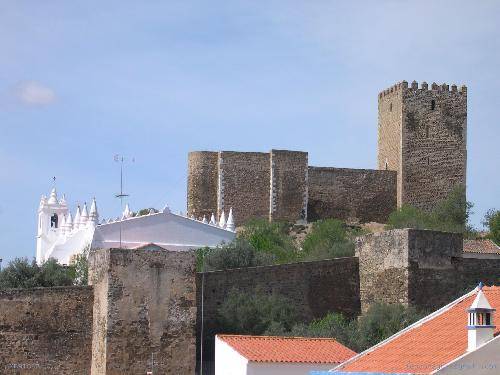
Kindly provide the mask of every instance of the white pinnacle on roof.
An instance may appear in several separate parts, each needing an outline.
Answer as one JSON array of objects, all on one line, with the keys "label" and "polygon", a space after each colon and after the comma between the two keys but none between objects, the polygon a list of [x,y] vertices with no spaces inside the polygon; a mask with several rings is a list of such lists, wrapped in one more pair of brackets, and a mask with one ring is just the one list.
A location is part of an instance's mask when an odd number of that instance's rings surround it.
[{"label": "white pinnacle on roof", "polygon": [[81,210],[79,205],[78,204],[74,219],[74,229],[79,229],[81,222]]},{"label": "white pinnacle on roof", "polygon": [[234,218],[233,219],[232,206],[229,211],[229,213],[226,225],[226,229],[232,231],[236,230],[235,229]]},{"label": "white pinnacle on roof", "polygon": [[87,224],[87,223],[89,216],[87,207],[86,202],[85,202],[81,212],[80,223],[80,227],[82,227]]},{"label": "white pinnacle on roof", "polygon": [[212,212],[211,218],[209,224],[212,225],[216,225],[216,222],[214,214]]},{"label": "white pinnacle on roof", "polygon": [[96,225],[97,225],[99,221],[99,217],[97,209],[96,200],[97,199],[93,198],[91,205],[89,217],[89,220]]},{"label": "white pinnacle on roof", "polygon": [[127,203],[124,210],[122,215],[122,219],[126,219],[131,217],[132,215],[131,211],[129,207],[128,203]]},{"label": "white pinnacle on roof", "polygon": [[60,228],[60,233],[64,235],[66,231],[66,217],[67,216],[63,215],[62,216],[59,226],[61,229]]},{"label": "white pinnacle on roof", "polygon": [[219,227],[221,228],[225,228],[226,222],[225,213],[223,210],[219,220]]},{"label": "white pinnacle on roof", "polygon": [[204,224],[208,224],[208,222],[205,215],[204,214],[202,221]]},{"label": "white pinnacle on roof", "polygon": [[65,232],[68,233],[73,229],[73,222],[71,212],[68,212],[68,214],[65,220]]},{"label": "white pinnacle on roof", "polygon": [[59,201],[59,204],[64,205],[66,205],[66,198],[64,193]]},{"label": "white pinnacle on roof", "polygon": [[58,202],[57,194],[55,186],[51,191],[50,196],[47,202],[49,204],[57,204]]}]

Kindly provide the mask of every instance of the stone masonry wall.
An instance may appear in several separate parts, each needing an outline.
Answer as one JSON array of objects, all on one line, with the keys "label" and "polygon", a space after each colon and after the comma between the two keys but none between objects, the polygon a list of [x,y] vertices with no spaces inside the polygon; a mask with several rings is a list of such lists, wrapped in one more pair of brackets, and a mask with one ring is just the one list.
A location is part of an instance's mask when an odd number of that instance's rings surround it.
[{"label": "stone masonry wall", "polygon": [[91,287],[58,287],[54,288],[14,289],[0,291],[0,374],[89,374],[91,365],[92,319],[93,293]]},{"label": "stone masonry wall", "polygon": [[255,218],[269,218],[270,170],[270,153],[221,151],[219,154],[219,171],[218,211],[219,215],[224,209],[226,216],[232,206],[234,218],[236,225],[241,225],[250,219]]},{"label": "stone masonry wall", "polygon": [[308,169],[308,154],[303,152],[280,150],[271,150],[271,190],[270,195],[271,203],[269,216],[271,220],[281,220],[294,223],[299,220],[307,220],[307,201],[308,193],[307,189]]},{"label": "stone masonry wall", "polygon": [[405,229],[399,229],[363,236],[356,240],[356,254],[359,258],[361,307],[363,312],[375,301],[387,303],[400,303],[431,311],[441,307],[474,288],[480,281],[489,285],[500,283],[500,259],[485,259],[463,258],[463,239],[461,234],[425,230]]},{"label": "stone masonry wall", "polygon": [[[349,316],[356,316],[360,313],[359,290],[359,278],[358,259],[354,257],[348,257],[329,260],[247,268],[210,272],[205,273],[204,288],[204,338],[203,342],[204,364],[204,375],[213,374],[214,346],[214,337],[216,333],[223,333],[217,325],[217,310],[225,300],[230,290],[234,288],[241,291],[252,293],[257,290],[267,293],[275,293],[289,298],[303,320],[307,321],[325,316],[329,312],[341,312]],[[197,274],[198,325],[197,352],[198,362],[200,357],[201,309],[201,289],[202,273]]]},{"label": "stone masonry wall", "polygon": [[358,220],[362,222],[386,222],[390,213],[396,208],[396,193],[397,187],[396,183],[397,175],[395,171],[358,169],[309,167],[308,178],[308,220],[313,221],[320,219],[333,217],[345,220]]},{"label": "stone masonry wall", "polygon": [[208,221],[212,213],[217,214],[217,200],[218,178],[218,152],[200,151],[198,152],[190,152],[188,156],[188,170],[187,193],[187,208],[189,216],[193,215],[197,218],[201,218],[206,215]]},{"label": "stone masonry wall", "polygon": [[147,250],[112,249],[95,251],[91,254],[89,260],[89,281],[94,287],[95,293],[92,353],[92,373],[112,375],[125,374],[138,374],[153,370],[156,374],[195,374],[195,328],[196,316],[194,256],[193,252],[174,252],[152,248]]},{"label": "stone masonry wall", "polygon": [[408,230],[393,230],[368,235],[360,237],[356,240],[356,255],[359,259],[360,298],[362,311],[365,312],[373,302],[394,303],[408,304]]}]

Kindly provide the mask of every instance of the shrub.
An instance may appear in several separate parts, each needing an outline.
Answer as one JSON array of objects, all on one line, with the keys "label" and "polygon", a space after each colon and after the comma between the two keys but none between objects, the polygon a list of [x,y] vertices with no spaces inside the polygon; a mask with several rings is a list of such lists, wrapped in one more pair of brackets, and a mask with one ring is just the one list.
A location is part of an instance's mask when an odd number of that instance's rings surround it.
[{"label": "shrub", "polygon": [[273,294],[269,295],[263,293],[259,291],[249,294],[232,289],[224,302],[218,310],[217,315],[221,333],[253,334],[258,335],[265,333],[269,328],[278,326],[285,331],[289,331],[297,321],[297,315],[292,303],[287,299],[281,296]]},{"label": "shrub", "polygon": [[391,304],[373,303],[365,314],[361,316],[358,321],[357,336],[357,350],[364,350],[391,336],[423,317],[424,314],[418,312],[412,307],[406,307],[400,304]]},{"label": "shrub", "polygon": [[239,238],[228,244],[224,244],[213,249],[207,248],[202,248],[197,251],[197,270],[200,271],[204,270],[207,271],[220,270],[234,268],[247,267],[273,264],[275,261],[275,257],[271,254],[258,252],[244,239]]},{"label": "shrub", "polygon": [[392,212],[389,217],[387,224],[390,229],[402,228],[428,229],[430,225],[429,218],[425,213],[412,206],[408,205],[404,205],[399,209]]},{"label": "shrub", "polygon": [[369,308],[365,315],[361,316],[358,320],[354,319],[349,319],[338,313],[331,313],[320,319],[314,320],[308,324],[300,323],[295,325],[288,331],[278,324],[271,325],[267,332],[276,335],[285,335],[303,337],[327,337],[334,338],[344,345],[358,352],[362,351],[374,345],[398,332],[423,317],[424,313],[418,313],[413,307],[406,307],[400,304],[392,305],[377,303]]},{"label": "shrub", "polygon": [[270,254],[274,256],[277,263],[281,263],[293,261],[297,258],[297,250],[288,232],[290,225],[282,222],[270,222],[264,219],[257,219],[250,221],[243,227],[238,236],[240,238],[249,242],[253,248],[259,252]]},{"label": "shrub", "polygon": [[391,213],[388,219],[388,226],[390,229],[399,228],[405,228],[426,229],[450,232],[463,233],[470,238],[475,236],[475,230],[468,224],[468,220],[471,213],[472,203],[466,201],[465,190],[465,186],[456,186],[450,193],[445,200],[439,202],[433,210],[428,213],[408,205],[404,205],[399,209]]},{"label": "shrub", "polygon": [[328,259],[355,255],[354,254],[354,244],[351,239],[346,226],[342,221],[335,219],[328,219],[318,221],[313,224],[312,230],[305,238],[302,245],[303,255],[302,253],[302,258],[306,260],[323,259]]}]

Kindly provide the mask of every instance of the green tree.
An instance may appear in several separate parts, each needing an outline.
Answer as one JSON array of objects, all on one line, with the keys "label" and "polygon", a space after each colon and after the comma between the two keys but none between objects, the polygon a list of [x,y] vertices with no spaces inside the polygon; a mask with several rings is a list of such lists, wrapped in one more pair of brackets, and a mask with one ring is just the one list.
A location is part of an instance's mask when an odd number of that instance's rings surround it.
[{"label": "green tree", "polygon": [[289,224],[281,222],[270,222],[264,219],[256,219],[250,221],[243,227],[237,237],[244,239],[250,243],[253,248],[259,252],[267,253],[273,255],[278,263],[290,262],[296,260],[297,256],[297,250],[292,239],[288,234],[290,226]]},{"label": "green tree", "polygon": [[220,332],[225,333],[250,334],[259,335],[264,333],[271,327],[278,325],[285,331],[289,331],[297,321],[297,314],[290,300],[275,294],[269,295],[256,290],[254,293],[248,293],[240,292],[233,288],[228,294],[227,298],[218,310],[217,317],[220,328]]},{"label": "green tree", "polygon": [[74,280],[73,275],[73,271],[70,267],[62,266],[54,259],[49,259],[39,267],[34,259],[30,262],[27,258],[16,258],[7,265],[0,273],[0,288],[27,288],[42,287],[65,286],[72,285]]},{"label": "green tree", "polygon": [[487,227],[489,231],[488,237],[492,239],[496,244],[500,246],[500,210],[490,209],[486,214],[483,223],[483,225]]},{"label": "green tree", "polygon": [[153,208],[145,208],[138,211],[138,212],[133,215],[136,216],[142,216],[147,215],[151,212],[156,213],[160,212],[157,209]]},{"label": "green tree", "polygon": [[351,238],[354,234],[350,234],[346,226],[342,221],[335,219],[327,219],[315,222],[310,233],[305,238],[302,244],[302,258],[306,260],[321,259],[327,259],[350,256],[354,256],[354,244]]},{"label": "green tree", "polygon": [[276,259],[274,254],[256,251],[250,243],[246,239],[238,238],[230,243],[221,245],[213,249],[207,248],[198,249],[197,254],[197,270],[200,271],[204,270],[207,271],[220,270],[227,269],[274,264]]}]

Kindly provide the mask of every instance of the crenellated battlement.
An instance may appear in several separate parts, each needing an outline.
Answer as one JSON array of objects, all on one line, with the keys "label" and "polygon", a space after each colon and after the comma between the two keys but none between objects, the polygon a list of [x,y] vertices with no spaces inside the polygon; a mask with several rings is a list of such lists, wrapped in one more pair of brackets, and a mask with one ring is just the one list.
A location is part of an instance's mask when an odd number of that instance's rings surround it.
[{"label": "crenellated battlement", "polygon": [[421,83],[420,88],[418,82],[414,81],[413,80],[410,86],[407,81],[402,81],[384,90],[379,93],[379,100],[384,97],[403,89],[411,90],[416,91],[427,91],[448,92],[466,95],[467,91],[467,87],[464,85],[460,86],[460,88],[455,84],[449,85],[445,83],[439,85],[434,82],[431,84],[429,89],[429,84],[425,81]]}]

